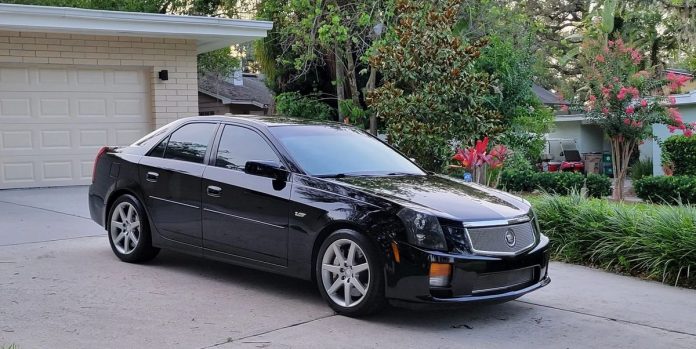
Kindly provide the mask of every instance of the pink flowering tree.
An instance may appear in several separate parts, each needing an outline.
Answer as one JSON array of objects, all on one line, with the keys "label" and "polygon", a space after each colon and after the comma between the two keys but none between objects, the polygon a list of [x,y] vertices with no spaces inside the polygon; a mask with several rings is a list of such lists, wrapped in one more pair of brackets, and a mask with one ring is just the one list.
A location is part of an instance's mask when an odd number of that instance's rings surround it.
[{"label": "pink flowering tree", "polygon": [[688,136],[692,135],[695,125],[685,124],[676,108],[671,107],[674,103],[673,98],[662,94],[663,88],[667,87],[674,92],[685,84],[686,80],[674,76],[656,77],[653,71],[642,69],[643,57],[640,52],[626,45],[622,40],[608,41],[605,45],[595,41],[587,42],[584,47],[584,77],[588,80],[589,88],[584,106],[588,116],[603,128],[611,143],[613,168],[615,178],[613,198],[617,200],[624,200],[623,188],[631,154],[645,140],[652,137],[652,124],[666,124],[672,132],[679,130]]}]

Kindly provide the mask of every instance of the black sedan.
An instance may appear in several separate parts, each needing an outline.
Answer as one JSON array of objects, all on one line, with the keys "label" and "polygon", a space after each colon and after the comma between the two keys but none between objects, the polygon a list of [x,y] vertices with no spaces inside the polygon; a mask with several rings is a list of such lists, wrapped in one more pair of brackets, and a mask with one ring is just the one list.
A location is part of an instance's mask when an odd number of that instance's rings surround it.
[{"label": "black sedan", "polygon": [[446,307],[473,302],[498,302],[514,299],[548,284],[548,239],[541,232],[527,201],[494,189],[427,172],[388,145],[357,128],[333,123],[321,123],[283,118],[211,116],[182,119],[162,127],[126,148],[103,147],[97,155],[89,198],[91,218],[106,229],[113,252],[124,262],[143,262],[156,256],[160,247],[315,281],[328,304],[340,314],[359,316],[377,311],[388,302],[402,306],[442,305]]}]

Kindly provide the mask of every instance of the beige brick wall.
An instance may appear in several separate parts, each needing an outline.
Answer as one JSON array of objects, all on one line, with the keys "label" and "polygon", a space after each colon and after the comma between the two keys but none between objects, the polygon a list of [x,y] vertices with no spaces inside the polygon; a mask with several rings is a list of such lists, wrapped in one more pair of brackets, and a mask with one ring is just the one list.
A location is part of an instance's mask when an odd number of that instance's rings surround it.
[{"label": "beige brick wall", "polygon": [[[68,34],[0,31],[0,66],[5,63],[46,64],[122,67],[143,67],[150,73],[151,108],[156,128],[181,117],[198,115],[198,99],[196,49],[196,40],[178,39],[80,35]],[[160,81],[157,72],[164,69],[169,70],[169,81]]]}]

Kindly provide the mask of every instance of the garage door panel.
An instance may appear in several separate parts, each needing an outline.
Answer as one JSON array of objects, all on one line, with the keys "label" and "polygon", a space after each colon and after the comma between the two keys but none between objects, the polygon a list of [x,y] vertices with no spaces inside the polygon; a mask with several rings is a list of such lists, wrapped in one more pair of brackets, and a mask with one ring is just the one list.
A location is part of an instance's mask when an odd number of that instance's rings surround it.
[{"label": "garage door panel", "polygon": [[66,124],[20,124],[2,125],[0,132],[0,155],[5,156],[34,156],[43,154],[48,155],[64,154],[67,150],[72,154],[92,154],[104,145],[117,146],[128,146],[149,132],[152,128],[152,124],[148,122],[137,122],[131,123],[125,122],[121,123]]},{"label": "garage door panel", "polygon": [[53,67],[34,67],[0,68],[0,189],[6,188],[90,184],[94,157],[100,147],[106,145],[128,145],[152,130],[147,74],[140,70],[125,70]]}]

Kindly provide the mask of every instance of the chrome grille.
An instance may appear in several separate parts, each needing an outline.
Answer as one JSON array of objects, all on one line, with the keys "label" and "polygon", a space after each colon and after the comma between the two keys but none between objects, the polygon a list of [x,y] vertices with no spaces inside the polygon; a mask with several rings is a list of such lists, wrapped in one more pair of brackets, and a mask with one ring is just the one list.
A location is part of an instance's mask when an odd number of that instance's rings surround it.
[{"label": "chrome grille", "polygon": [[487,227],[474,227],[466,229],[468,238],[472,252],[481,254],[496,255],[514,255],[524,251],[533,246],[536,241],[534,229],[533,220],[525,223]]}]

